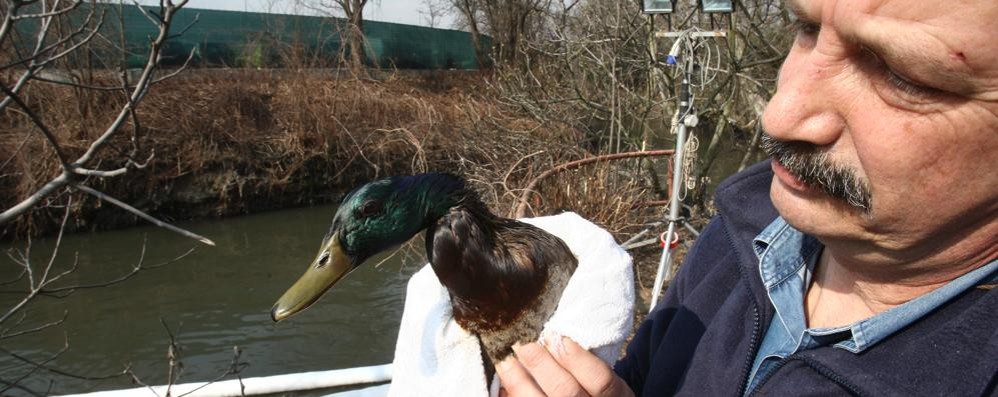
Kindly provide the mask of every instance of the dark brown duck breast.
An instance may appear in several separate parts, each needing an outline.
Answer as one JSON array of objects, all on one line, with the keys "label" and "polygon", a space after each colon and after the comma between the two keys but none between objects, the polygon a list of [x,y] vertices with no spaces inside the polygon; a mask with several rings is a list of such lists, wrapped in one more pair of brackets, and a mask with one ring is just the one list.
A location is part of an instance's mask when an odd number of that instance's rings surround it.
[{"label": "dark brown duck breast", "polygon": [[443,217],[427,233],[427,249],[431,256],[431,265],[440,282],[450,293],[455,321],[467,330],[480,336],[488,360],[495,363],[510,354],[512,344],[536,341],[544,325],[556,309],[562,293],[577,265],[577,260],[566,245],[558,238],[532,225],[517,221],[496,217],[473,206],[457,206]]}]

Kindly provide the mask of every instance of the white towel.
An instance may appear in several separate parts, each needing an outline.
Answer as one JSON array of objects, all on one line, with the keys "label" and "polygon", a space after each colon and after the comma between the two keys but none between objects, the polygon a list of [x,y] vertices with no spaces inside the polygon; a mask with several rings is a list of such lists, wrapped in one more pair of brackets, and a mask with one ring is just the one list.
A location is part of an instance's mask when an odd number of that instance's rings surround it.
[{"label": "white towel", "polygon": [[[522,219],[562,239],[579,261],[578,267],[565,289],[556,311],[543,330],[541,337],[561,335],[569,337],[610,364],[616,361],[633,326],[634,292],[632,260],[608,232],[574,213],[564,213],[556,216]],[[448,292],[439,282],[430,266],[426,265],[411,278],[408,285],[405,305],[395,352],[393,377],[388,396],[488,396],[478,340],[452,320]],[[498,382],[494,382],[493,395],[498,389]]]}]

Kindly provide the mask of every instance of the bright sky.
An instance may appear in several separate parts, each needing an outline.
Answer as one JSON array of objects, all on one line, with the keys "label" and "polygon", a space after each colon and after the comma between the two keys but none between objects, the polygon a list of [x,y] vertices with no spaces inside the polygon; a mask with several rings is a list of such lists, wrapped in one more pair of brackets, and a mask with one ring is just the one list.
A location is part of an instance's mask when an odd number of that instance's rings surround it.
[{"label": "bright sky", "polygon": [[[365,8],[365,19],[415,25],[428,25],[420,11],[425,11],[424,1],[419,0],[371,0]],[[290,6],[295,0],[190,0],[187,7],[196,8],[259,12],[297,13]],[[442,23],[438,23],[437,27],[446,28],[452,28],[449,20]],[[141,0],[142,4],[158,4],[157,0]],[[309,13],[304,10],[298,13]]]}]

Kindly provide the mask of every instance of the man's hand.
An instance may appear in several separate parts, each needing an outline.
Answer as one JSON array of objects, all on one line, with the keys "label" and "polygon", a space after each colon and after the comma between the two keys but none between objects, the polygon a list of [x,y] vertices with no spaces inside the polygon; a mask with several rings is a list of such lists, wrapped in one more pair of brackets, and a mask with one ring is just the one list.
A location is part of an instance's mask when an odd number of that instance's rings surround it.
[{"label": "man's hand", "polygon": [[633,397],[633,393],[621,378],[617,377],[610,367],[596,356],[570,339],[564,337],[559,341],[548,342],[548,349],[537,343],[513,346],[515,357],[511,356],[496,365],[496,372],[501,380],[500,396],[556,396]]}]

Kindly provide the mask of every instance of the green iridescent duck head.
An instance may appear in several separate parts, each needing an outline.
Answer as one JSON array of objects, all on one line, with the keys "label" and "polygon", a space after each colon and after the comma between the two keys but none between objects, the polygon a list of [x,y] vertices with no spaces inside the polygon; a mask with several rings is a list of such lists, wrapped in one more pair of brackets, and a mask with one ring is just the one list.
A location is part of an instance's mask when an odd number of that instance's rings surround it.
[{"label": "green iridescent duck head", "polygon": [[403,243],[447,213],[449,209],[465,200],[467,193],[463,179],[450,174],[430,173],[411,176],[392,177],[371,182],[356,189],[347,195],[335,214],[330,230],[323,239],[317,254],[303,275],[280,298],[273,307],[271,314],[274,321],[280,321],[306,308],[319,299],[323,293],[344,276],[373,256]]}]

